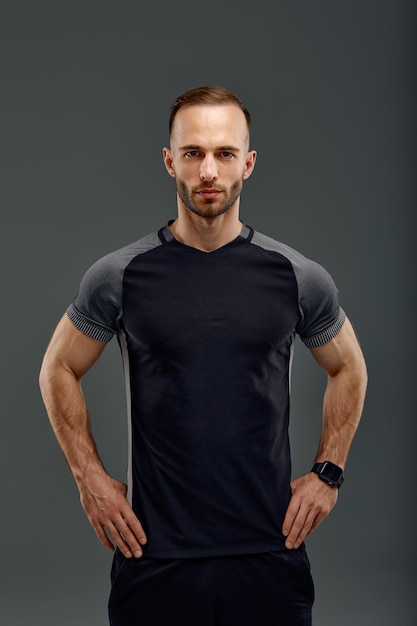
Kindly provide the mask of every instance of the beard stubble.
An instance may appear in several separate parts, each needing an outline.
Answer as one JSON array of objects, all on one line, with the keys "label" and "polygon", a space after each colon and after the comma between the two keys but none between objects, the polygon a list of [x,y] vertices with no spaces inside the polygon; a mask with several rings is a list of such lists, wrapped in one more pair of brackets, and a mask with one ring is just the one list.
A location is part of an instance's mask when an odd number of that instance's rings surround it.
[{"label": "beard stubble", "polygon": [[[210,185],[201,186],[193,189],[188,188],[186,184],[177,178],[176,181],[176,189],[179,197],[187,209],[200,217],[217,217],[227,212],[235,203],[241,193],[243,185],[243,180],[238,180],[233,183],[229,189],[221,187],[215,186],[216,189],[222,189],[221,198],[209,199],[203,199],[197,195],[194,201],[194,197],[200,188],[210,188]],[[197,198],[200,198],[200,202],[196,202]]]}]

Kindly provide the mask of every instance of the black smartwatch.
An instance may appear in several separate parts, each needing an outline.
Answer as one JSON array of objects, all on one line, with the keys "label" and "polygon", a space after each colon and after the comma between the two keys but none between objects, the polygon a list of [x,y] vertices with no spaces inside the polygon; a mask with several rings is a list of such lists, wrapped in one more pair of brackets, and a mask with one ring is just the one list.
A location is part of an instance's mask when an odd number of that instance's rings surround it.
[{"label": "black smartwatch", "polygon": [[330,485],[338,488],[343,484],[344,478],[343,469],[329,461],[323,461],[325,462],[315,463],[312,468],[311,471],[318,474],[319,478]]}]

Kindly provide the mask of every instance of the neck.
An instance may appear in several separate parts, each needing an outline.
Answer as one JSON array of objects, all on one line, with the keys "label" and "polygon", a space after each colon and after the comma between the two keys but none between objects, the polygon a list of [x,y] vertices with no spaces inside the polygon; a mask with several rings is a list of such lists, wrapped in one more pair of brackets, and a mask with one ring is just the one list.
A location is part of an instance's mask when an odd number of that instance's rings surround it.
[{"label": "neck", "polygon": [[205,252],[211,252],[221,247],[234,240],[240,233],[243,225],[239,219],[238,206],[230,208],[225,214],[209,218],[199,216],[182,207],[179,207],[178,218],[169,226],[175,238],[182,243]]}]

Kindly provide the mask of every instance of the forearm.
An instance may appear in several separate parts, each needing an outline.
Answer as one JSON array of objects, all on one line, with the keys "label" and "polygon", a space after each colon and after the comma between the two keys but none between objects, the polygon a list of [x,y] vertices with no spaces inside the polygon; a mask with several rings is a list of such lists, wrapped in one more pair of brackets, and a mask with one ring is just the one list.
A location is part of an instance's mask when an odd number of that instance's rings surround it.
[{"label": "forearm", "polygon": [[71,370],[56,365],[45,363],[42,368],[40,376],[40,386],[43,399],[52,428],[76,481],[79,486],[85,483],[89,475],[106,473],[97,452],[96,446],[91,433],[87,409],[80,382]]},{"label": "forearm", "polygon": [[316,460],[318,462],[329,460],[344,468],[354,436],[358,427],[363,408],[367,380],[366,369],[362,354],[358,355],[333,375],[329,374],[323,404],[322,430]]},{"label": "forearm", "polygon": [[107,474],[100,459],[91,433],[87,409],[81,386],[81,380],[103,351],[105,343],[91,339],[75,328],[65,314],[59,324],[48,347],[42,364],[39,381],[42,395],[51,425],[79,488],[81,504],[100,541],[107,549],[112,550],[116,544],[127,558],[142,556],[141,544],[146,543],[146,536],[140,522],[134,513],[126,498],[127,486]]},{"label": "forearm", "polygon": [[[346,320],[344,325],[335,338],[320,348],[312,348],[312,353],[318,363],[326,372],[329,377],[324,395],[322,429],[316,460],[318,462],[329,461],[344,469],[354,435],[357,429],[362,412],[367,382],[366,365],[359,345],[350,322]],[[319,479],[316,474],[309,472],[303,476],[291,482],[292,495],[283,524],[283,533],[286,537],[286,548],[298,548],[307,535],[314,531],[330,512],[336,503],[338,495],[338,489]]]}]

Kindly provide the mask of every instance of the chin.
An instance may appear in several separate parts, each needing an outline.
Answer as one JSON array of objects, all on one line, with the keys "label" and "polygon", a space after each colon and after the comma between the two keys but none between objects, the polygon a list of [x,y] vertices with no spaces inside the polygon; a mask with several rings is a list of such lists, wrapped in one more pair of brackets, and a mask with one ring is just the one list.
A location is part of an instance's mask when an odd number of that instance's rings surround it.
[{"label": "chin", "polygon": [[230,208],[229,206],[225,207],[220,207],[216,209],[215,207],[197,208],[199,207],[186,207],[193,212],[201,217],[209,218],[213,218],[217,217],[226,213]]}]

